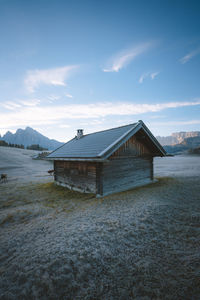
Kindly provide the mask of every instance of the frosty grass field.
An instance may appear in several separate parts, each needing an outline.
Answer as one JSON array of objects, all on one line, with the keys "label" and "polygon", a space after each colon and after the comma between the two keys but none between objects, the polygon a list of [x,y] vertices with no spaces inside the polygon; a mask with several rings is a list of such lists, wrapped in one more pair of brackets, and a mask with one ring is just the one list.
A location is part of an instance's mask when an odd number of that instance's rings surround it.
[{"label": "frosty grass field", "polygon": [[157,183],[100,199],[96,199],[92,196],[70,191],[60,187],[54,186],[52,178],[45,172],[53,166],[48,162],[36,161],[31,159],[32,151],[0,147],[0,173],[8,173],[8,182],[0,184],[0,299],[108,299],[200,299],[200,156],[180,156],[155,159],[155,177],[159,179]]}]

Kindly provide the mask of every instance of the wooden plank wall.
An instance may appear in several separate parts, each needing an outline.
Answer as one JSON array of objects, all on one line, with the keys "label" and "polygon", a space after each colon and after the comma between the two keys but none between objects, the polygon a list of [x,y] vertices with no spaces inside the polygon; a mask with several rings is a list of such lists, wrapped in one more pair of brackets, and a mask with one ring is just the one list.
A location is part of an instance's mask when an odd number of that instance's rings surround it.
[{"label": "wooden plank wall", "polygon": [[116,151],[112,154],[111,158],[115,157],[132,156],[140,156],[151,155],[151,153],[147,147],[140,141],[134,136],[133,136]]},{"label": "wooden plank wall", "polygon": [[153,158],[132,157],[123,158],[113,159],[108,162],[103,164],[103,195],[114,193],[127,190],[138,186],[147,184],[152,182]]},{"label": "wooden plank wall", "polygon": [[96,193],[96,163],[88,162],[58,161],[54,161],[55,179],[56,182],[67,186],[75,189],[76,188],[79,190],[83,192],[87,192]]},{"label": "wooden plank wall", "polygon": [[145,144],[134,136],[130,138],[127,142],[111,155],[108,162],[100,163],[95,162],[61,161],[54,161],[55,177],[55,181],[73,189],[77,189],[83,192],[89,192],[104,196],[105,195],[122,191],[127,190],[134,187],[152,182],[153,178],[153,159],[152,154]]}]

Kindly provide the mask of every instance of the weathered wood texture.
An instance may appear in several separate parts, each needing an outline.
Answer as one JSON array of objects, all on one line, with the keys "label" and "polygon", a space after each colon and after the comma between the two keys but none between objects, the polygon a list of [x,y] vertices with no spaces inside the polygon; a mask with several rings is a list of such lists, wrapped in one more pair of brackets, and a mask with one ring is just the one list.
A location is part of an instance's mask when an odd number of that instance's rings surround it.
[{"label": "weathered wood texture", "polygon": [[72,189],[81,191],[94,193],[101,196],[122,191],[152,182],[153,178],[153,158],[151,152],[146,146],[144,142],[140,141],[141,136],[137,137],[133,136],[127,142],[111,155],[107,162],[91,162],[69,161],[62,161],[60,160],[54,161],[55,181],[60,184]]},{"label": "weathered wood texture", "polygon": [[128,157],[126,158],[120,158],[112,159],[107,163],[103,163],[102,177],[103,179],[103,191],[102,195],[105,195],[118,192],[123,191],[152,182],[153,176],[153,167],[152,158],[132,157]]},{"label": "weathered wood texture", "polygon": [[87,162],[83,162],[61,161],[54,161],[55,179],[55,181],[59,184],[64,185],[70,188],[82,191],[82,192],[95,193],[96,193],[96,163]]},{"label": "weathered wood texture", "polygon": [[134,136],[133,136],[126,142],[116,151],[112,154],[111,158],[115,157],[132,156],[140,156],[151,155],[151,153],[144,143],[143,143],[140,141]]},{"label": "weathered wood texture", "polygon": [[101,195],[103,195],[103,163],[100,163],[96,164],[96,194]]},{"label": "weathered wood texture", "polygon": [[144,129],[141,128],[134,136],[137,140],[140,143],[145,146],[146,150],[147,148],[151,156],[162,156],[156,145],[153,143],[152,142],[152,141],[149,136],[145,133]]}]

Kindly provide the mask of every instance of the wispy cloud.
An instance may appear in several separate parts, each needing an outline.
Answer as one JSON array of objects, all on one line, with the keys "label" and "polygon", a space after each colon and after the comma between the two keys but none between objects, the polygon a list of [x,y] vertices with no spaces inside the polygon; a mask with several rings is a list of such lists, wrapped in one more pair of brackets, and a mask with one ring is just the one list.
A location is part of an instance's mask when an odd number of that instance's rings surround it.
[{"label": "wispy cloud", "polygon": [[139,83],[143,83],[144,79],[149,76],[149,73],[145,73],[141,75],[139,79]]},{"label": "wispy cloud", "polygon": [[70,94],[66,94],[65,96],[69,98],[73,98],[74,97]]},{"label": "wispy cloud", "polygon": [[29,100],[21,100],[20,103],[21,104],[25,106],[37,106],[40,102],[40,100],[38,99],[31,99]]},{"label": "wispy cloud", "polygon": [[26,100],[20,100],[12,101],[8,101],[1,103],[1,106],[8,110],[18,110],[19,108],[26,107],[26,106],[29,107],[37,106],[40,102],[40,100],[38,99],[30,99]]},{"label": "wispy cloud", "polygon": [[7,101],[3,103],[2,102],[1,106],[9,110],[15,110],[21,107],[21,104],[17,103],[13,101]]},{"label": "wispy cloud", "polygon": [[161,72],[154,72],[150,74],[151,79],[154,80],[156,76],[159,76],[157,75]]},{"label": "wispy cloud", "polygon": [[27,91],[32,93],[33,92],[41,85],[43,84],[48,85],[60,86],[64,86],[66,85],[65,80],[71,75],[72,71],[73,71],[79,67],[75,65],[70,65],[72,66],[66,66],[58,68],[41,70],[30,70],[28,71],[24,81]]},{"label": "wispy cloud", "polygon": [[108,102],[104,103],[88,104],[78,104],[50,106],[38,106],[20,107],[14,111],[9,111],[6,113],[0,113],[1,124],[7,125],[7,127],[14,127],[25,126],[30,125],[30,126],[50,124],[54,124],[63,120],[70,119],[96,119],[104,117],[113,116],[119,116],[138,115],[150,112],[158,112],[166,109],[200,105],[200,99],[195,101],[181,102],[171,102],[152,104],[117,103],[112,103]]},{"label": "wispy cloud", "polygon": [[121,69],[125,67],[127,65],[134,59],[141,54],[149,49],[153,44],[149,42],[150,43],[144,43],[131,48],[123,51],[117,54],[112,58],[110,60],[107,65],[107,67],[102,70],[105,72],[117,72]]},{"label": "wispy cloud", "polygon": [[199,54],[200,54],[200,47],[190,52],[183,57],[179,60],[181,64],[185,64],[186,63],[190,60],[195,56]]},{"label": "wispy cloud", "polygon": [[49,101],[51,103],[60,99],[60,96],[56,95],[49,95],[47,98]]},{"label": "wispy cloud", "polygon": [[188,121],[174,121],[158,122],[152,122],[151,124],[155,126],[170,126],[185,125],[196,125],[200,124],[200,120],[190,120]]},{"label": "wispy cloud", "polygon": [[161,72],[156,72],[150,73],[152,72],[147,72],[145,73],[144,73],[140,76],[139,81],[139,83],[143,83],[144,79],[148,77],[152,78],[150,79],[153,80],[154,80],[156,76],[159,76],[157,75]]}]

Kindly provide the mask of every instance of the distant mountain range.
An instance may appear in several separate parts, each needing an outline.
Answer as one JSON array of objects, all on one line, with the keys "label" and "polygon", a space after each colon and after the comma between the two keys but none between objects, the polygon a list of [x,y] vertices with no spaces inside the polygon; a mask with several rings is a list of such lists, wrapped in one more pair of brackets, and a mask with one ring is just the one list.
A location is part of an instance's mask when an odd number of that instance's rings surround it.
[{"label": "distant mountain range", "polygon": [[23,131],[23,129],[18,129],[14,134],[9,131],[2,137],[0,135],[0,139],[3,140],[8,143],[15,144],[23,145],[26,147],[35,144],[39,144],[39,146],[46,148],[49,150],[53,150],[61,146],[63,143],[53,139],[50,139],[30,127],[26,127]]},{"label": "distant mountain range", "polygon": [[159,142],[162,146],[169,145],[174,145],[182,143],[185,139],[190,138],[196,137],[200,137],[200,131],[194,131],[190,132],[179,132],[173,133],[169,136],[165,136],[165,137],[158,136],[156,137]]},{"label": "distant mountain range", "polygon": [[199,153],[200,143],[200,132],[198,131],[194,131],[192,132],[182,132],[172,133],[172,135],[171,136],[161,137],[160,136],[156,137],[157,139],[167,152],[173,154],[186,152],[195,153]]},{"label": "distant mountain range", "polygon": [[[26,147],[34,144],[38,144],[40,146],[49,150],[53,150],[61,146],[63,143],[53,139],[50,139],[30,127],[26,127],[25,129],[18,129],[14,134],[9,131],[2,137],[0,135],[0,140],[3,140],[8,143],[15,144],[23,145]],[[194,131],[190,132],[182,132],[172,133],[172,135],[164,137],[158,136],[156,138],[169,154],[170,153],[174,154],[179,153],[186,152],[200,148],[200,131]]]}]

